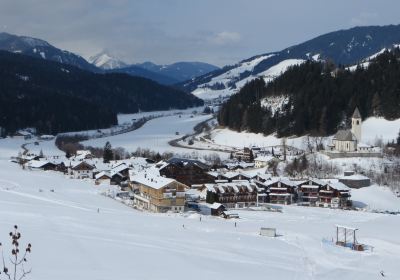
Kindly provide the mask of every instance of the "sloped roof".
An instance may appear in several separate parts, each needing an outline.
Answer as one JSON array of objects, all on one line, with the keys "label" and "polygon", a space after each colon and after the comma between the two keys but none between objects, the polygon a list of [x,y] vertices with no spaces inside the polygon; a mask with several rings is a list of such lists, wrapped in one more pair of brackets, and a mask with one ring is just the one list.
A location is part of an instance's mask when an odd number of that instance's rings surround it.
[{"label": "sloped roof", "polygon": [[339,182],[336,180],[328,180],[327,183],[330,187],[339,191],[350,191],[351,189],[344,184],[340,182]]},{"label": "sloped roof", "polygon": [[48,161],[37,160],[34,160],[30,161],[28,165],[33,168],[41,168],[48,164],[52,164],[53,166],[53,164],[48,162]]},{"label": "sloped roof", "polygon": [[357,118],[361,119],[361,117],[358,107],[356,107],[354,112],[352,116],[352,118]]},{"label": "sloped roof", "polygon": [[209,166],[206,164],[198,160],[188,159],[176,158],[172,158],[168,160],[167,159],[167,163],[176,165],[187,166],[193,165],[197,166],[202,169],[207,170],[209,169]]},{"label": "sloped roof", "polygon": [[349,130],[339,130],[335,135],[333,139],[340,141],[356,141],[356,138],[353,133]]},{"label": "sloped roof", "polygon": [[150,168],[141,172],[130,177],[130,180],[152,188],[155,189],[160,189],[165,187],[175,181],[176,180],[160,176],[156,171]]},{"label": "sloped roof", "polygon": [[103,176],[107,176],[105,177],[111,178],[110,174],[108,172],[104,171],[101,172],[95,175],[95,179],[98,179],[102,177]]}]

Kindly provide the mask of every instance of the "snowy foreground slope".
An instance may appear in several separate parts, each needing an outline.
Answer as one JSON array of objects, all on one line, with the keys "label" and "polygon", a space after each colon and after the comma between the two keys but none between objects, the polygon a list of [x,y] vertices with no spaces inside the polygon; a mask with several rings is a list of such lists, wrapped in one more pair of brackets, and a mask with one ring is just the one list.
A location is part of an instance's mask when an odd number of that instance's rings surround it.
[{"label": "snowy foreground slope", "polygon": [[[34,268],[30,279],[50,280],[77,279],[150,279],[256,279],[267,278],[284,279],[361,279],[380,279],[380,270],[385,272],[387,279],[399,279],[398,264],[400,260],[400,216],[348,211],[290,206],[283,208],[283,213],[247,211],[237,211],[242,219],[236,220],[238,227],[234,227],[234,221],[205,216],[200,223],[198,214],[175,215],[142,213],[98,194],[99,190],[90,182],[68,179],[62,175],[51,172],[23,171],[16,165],[1,158],[0,166],[0,240],[5,243],[8,232],[14,224],[18,224],[23,235],[22,243],[31,242],[33,246],[30,265]],[[343,224],[359,228],[358,241],[375,247],[373,252],[356,252],[322,242],[323,238],[331,239],[335,231],[334,224]],[[276,227],[279,237],[275,238],[262,237],[258,235],[259,227]]]}]

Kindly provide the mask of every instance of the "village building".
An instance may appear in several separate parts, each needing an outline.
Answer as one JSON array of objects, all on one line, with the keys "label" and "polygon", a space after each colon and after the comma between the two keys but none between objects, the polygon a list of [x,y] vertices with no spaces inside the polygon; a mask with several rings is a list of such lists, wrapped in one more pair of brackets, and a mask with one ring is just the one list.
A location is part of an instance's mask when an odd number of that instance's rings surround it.
[{"label": "village building", "polygon": [[72,159],[77,160],[82,160],[93,159],[94,157],[89,150],[78,150],[77,149],[76,154]]},{"label": "village building", "polygon": [[13,138],[22,139],[27,140],[32,138],[33,137],[32,133],[26,130],[20,130],[15,133],[14,132]]},{"label": "village building", "polygon": [[258,189],[256,184],[245,180],[239,180],[235,181],[222,183],[205,184],[203,189],[207,191],[207,196],[206,201],[209,203],[219,202],[228,208],[242,208],[252,206],[256,206],[257,202],[257,197]]},{"label": "village building", "polygon": [[85,161],[80,161],[76,162],[70,162],[70,166],[68,168],[68,173],[72,178],[77,179],[85,179],[87,178],[92,179],[93,177],[93,172],[95,168],[94,166],[90,164]]},{"label": "village building", "polygon": [[29,169],[38,170],[46,170],[44,171],[51,170],[56,170],[56,165],[48,161],[42,160],[30,160],[27,165]]},{"label": "village building", "polygon": [[371,181],[370,178],[360,174],[354,174],[356,173],[352,171],[348,171],[343,174],[345,175],[339,178],[339,182],[340,182],[347,186],[351,188],[359,189],[360,188],[367,187],[371,185]]},{"label": "village building", "polygon": [[253,153],[251,149],[247,147],[246,146],[243,150],[239,150],[234,153],[234,158],[236,158],[240,163],[240,161],[249,162],[253,162],[254,160],[254,158]]},{"label": "village building", "polygon": [[108,173],[110,172],[102,171],[95,175],[95,184],[98,185],[103,184],[110,185],[111,183],[111,175]]},{"label": "village building", "polygon": [[316,201],[316,206],[324,207],[339,208],[347,207],[350,202],[350,188],[346,186],[342,183],[334,180],[328,180],[326,185],[321,187],[319,191],[319,198],[317,202]]},{"label": "village building", "polygon": [[268,192],[268,196],[265,201],[267,202],[278,204],[291,204],[296,201],[298,196],[297,193],[297,188],[300,183],[291,181],[286,178],[273,178],[270,180],[268,180],[258,186],[264,187],[267,194]]},{"label": "village building", "polygon": [[189,187],[173,179],[164,177],[157,174],[155,170],[145,170],[131,177],[134,193],[134,205],[138,208],[154,212],[166,212],[170,211],[177,212],[183,212],[185,207],[185,190]]},{"label": "village building", "polygon": [[298,191],[298,200],[300,205],[311,206],[316,206],[319,200],[319,192],[321,188],[327,185],[327,183],[321,180],[314,178],[310,178],[310,179],[305,182],[305,183],[301,185]]},{"label": "village building", "polygon": [[210,170],[209,166],[197,160],[185,159],[173,158],[165,162],[161,162],[156,164],[159,169],[160,175],[165,177],[174,179],[188,186],[195,184],[213,183],[214,177],[208,174],[209,169]]},{"label": "village building", "polygon": [[278,161],[276,160],[278,159],[273,156],[263,155],[261,156],[262,155],[258,156],[254,159],[255,168],[262,168],[268,166],[269,163],[273,161]]}]

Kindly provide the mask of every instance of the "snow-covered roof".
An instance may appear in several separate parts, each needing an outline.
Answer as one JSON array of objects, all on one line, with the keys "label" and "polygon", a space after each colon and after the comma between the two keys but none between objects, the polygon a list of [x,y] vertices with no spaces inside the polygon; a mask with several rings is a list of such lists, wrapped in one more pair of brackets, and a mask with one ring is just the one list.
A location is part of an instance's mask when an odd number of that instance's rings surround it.
[{"label": "snow-covered roof", "polygon": [[216,178],[220,175],[220,172],[214,171],[210,171],[206,173]]},{"label": "snow-covered roof", "polygon": [[[166,161],[168,162],[166,163],[170,164],[182,166],[196,166],[202,169],[207,170],[209,169],[209,166],[202,162],[198,160],[189,159],[177,158],[172,158]],[[164,166],[159,169],[166,167]]]},{"label": "snow-covered roof", "polygon": [[336,181],[328,180],[327,183],[330,187],[339,191],[350,191],[350,188],[348,187],[344,184],[340,182]]},{"label": "snow-covered roof", "polygon": [[95,175],[95,179],[98,179],[104,176],[109,177],[107,178],[111,178],[110,174],[108,172],[104,171],[101,172]]},{"label": "snow-covered roof", "polygon": [[111,168],[111,173],[115,173],[113,174],[121,172],[127,169],[129,169],[129,165],[128,167],[125,163],[121,163],[123,164],[120,164],[114,168],[112,170]]},{"label": "snow-covered roof", "polygon": [[230,179],[236,176],[238,176],[241,174],[238,172],[228,172],[221,174],[223,177]]},{"label": "snow-covered roof", "polygon": [[306,188],[317,189],[320,187],[316,185],[302,185],[301,188]]},{"label": "snow-covered roof", "polygon": [[370,179],[366,176],[359,174],[353,174],[355,175],[345,176],[340,177],[340,179],[347,180],[368,180]]},{"label": "snow-covered roof", "polygon": [[130,180],[137,183],[150,187],[154,189],[159,189],[163,188],[172,183],[176,181],[175,180],[161,176],[155,172],[150,168],[148,169],[143,171],[130,177]]},{"label": "snow-covered roof", "polygon": [[50,162],[46,161],[40,160],[31,160],[28,165],[29,166],[32,168],[41,168]]},{"label": "snow-covered roof", "polygon": [[325,186],[327,183],[317,178],[310,178],[309,180],[314,183],[318,185]]},{"label": "snow-covered roof", "polygon": [[268,162],[272,160],[273,160],[277,159],[273,156],[263,155],[265,156],[259,156],[254,159],[256,161]]},{"label": "snow-covered roof", "polygon": [[208,184],[204,184],[208,191],[215,192],[219,191],[220,193],[231,192],[237,193],[241,190],[246,190],[250,192],[256,189],[258,189],[256,185],[253,183],[246,180],[237,180],[233,182],[224,183]]},{"label": "snow-covered roof", "polygon": [[334,140],[341,141],[355,141],[357,140],[354,134],[349,130],[339,130],[335,135],[333,138]]},{"label": "snow-covered roof", "polygon": [[22,130],[20,130],[16,132],[16,135],[27,136],[32,135],[30,132]]},{"label": "snow-covered roof", "polygon": [[211,204],[210,208],[212,209],[216,209],[215,210],[221,207],[222,206],[224,206],[220,203],[214,202],[215,203]]}]

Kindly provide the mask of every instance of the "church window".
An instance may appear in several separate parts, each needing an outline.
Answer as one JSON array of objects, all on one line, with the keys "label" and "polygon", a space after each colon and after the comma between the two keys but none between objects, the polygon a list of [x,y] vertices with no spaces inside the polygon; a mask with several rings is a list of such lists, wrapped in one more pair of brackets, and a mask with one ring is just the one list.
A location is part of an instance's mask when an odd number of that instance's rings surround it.
[{"label": "church window", "polygon": [[357,119],[357,125],[359,125],[359,121]]}]

